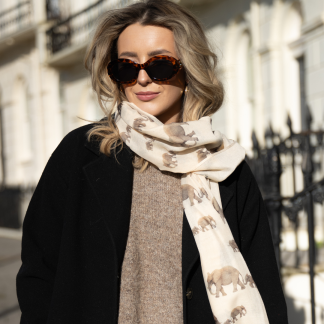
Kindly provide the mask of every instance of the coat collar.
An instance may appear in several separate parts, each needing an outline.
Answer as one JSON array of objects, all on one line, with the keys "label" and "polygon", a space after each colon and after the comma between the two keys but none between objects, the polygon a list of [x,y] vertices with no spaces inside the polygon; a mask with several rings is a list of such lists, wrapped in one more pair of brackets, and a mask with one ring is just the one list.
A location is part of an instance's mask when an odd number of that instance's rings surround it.
[{"label": "coat collar", "polygon": [[[98,156],[102,156],[104,154],[100,152],[100,142],[96,140],[90,140],[92,141],[85,140],[84,145],[85,147],[94,153]],[[134,152],[125,144],[123,144],[123,146],[129,154],[132,157],[134,154]],[[117,150],[119,150],[118,148]]]},{"label": "coat collar", "polygon": [[[101,214],[91,214],[91,223],[94,223],[103,218],[106,224],[107,229],[115,247],[116,256],[118,265],[117,271],[120,273],[126,247],[130,220],[131,203],[133,183],[133,173],[132,158],[134,153],[125,143],[122,150],[117,154],[117,163],[113,153],[109,157],[100,152],[99,141],[87,141],[86,139],[84,146],[98,156],[95,159],[83,168],[85,174],[88,181],[98,200],[101,210]],[[182,259],[183,275],[182,277],[184,288],[192,268],[199,259],[199,253],[191,229],[184,213],[182,240]],[[219,182],[223,209],[226,217],[225,210],[233,196],[233,191]],[[107,193],[109,193],[109,199],[107,199]]]}]

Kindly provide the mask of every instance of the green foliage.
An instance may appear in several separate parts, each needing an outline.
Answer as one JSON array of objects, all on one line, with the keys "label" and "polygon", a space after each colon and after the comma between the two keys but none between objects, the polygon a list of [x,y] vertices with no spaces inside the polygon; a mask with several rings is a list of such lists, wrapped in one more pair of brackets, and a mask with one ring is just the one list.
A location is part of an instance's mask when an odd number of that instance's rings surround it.
[{"label": "green foliage", "polygon": [[324,241],[316,241],[315,244],[317,249],[320,249],[324,247]]}]

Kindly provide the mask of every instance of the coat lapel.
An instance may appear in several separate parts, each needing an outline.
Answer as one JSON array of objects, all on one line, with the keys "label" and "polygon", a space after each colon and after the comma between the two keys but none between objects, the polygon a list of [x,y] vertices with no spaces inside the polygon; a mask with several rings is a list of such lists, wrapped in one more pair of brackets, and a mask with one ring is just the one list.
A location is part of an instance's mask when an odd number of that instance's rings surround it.
[{"label": "coat lapel", "polygon": [[[116,252],[118,267],[118,271],[120,271],[125,252],[128,234],[130,217],[133,179],[132,152],[130,149],[123,149],[117,155],[117,162],[113,154],[109,157],[99,152],[99,149],[95,142],[86,142],[86,146],[99,156],[83,168],[85,174],[88,181],[98,200],[101,209],[101,213],[94,213],[90,216],[92,224],[103,219],[113,242]],[[120,150],[117,147],[117,152]]]},{"label": "coat lapel", "polygon": [[182,243],[182,278],[183,288],[185,288],[188,277],[193,266],[198,260],[199,256],[199,253],[194,237],[188,221],[185,212],[183,214],[183,220]]},{"label": "coat lapel", "polygon": [[234,195],[232,190],[225,186],[224,182],[220,182],[219,185],[219,187],[221,199],[223,211],[225,214],[226,207],[227,209],[228,204],[231,200],[233,196]]}]

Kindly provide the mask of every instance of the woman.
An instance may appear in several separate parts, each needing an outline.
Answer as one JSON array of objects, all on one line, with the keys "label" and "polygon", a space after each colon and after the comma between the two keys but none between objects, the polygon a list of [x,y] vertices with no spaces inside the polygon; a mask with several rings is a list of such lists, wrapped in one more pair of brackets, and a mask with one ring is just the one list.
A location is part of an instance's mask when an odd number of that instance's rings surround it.
[{"label": "woman", "polygon": [[210,49],[203,31],[196,19],[178,5],[166,0],[150,0],[105,13],[89,46],[86,57],[86,66],[91,74],[93,87],[106,117],[99,122],[76,129],[66,136],[49,159],[29,206],[23,225],[22,265],[17,276],[17,292],[22,314],[21,323],[193,323],[287,323],[286,307],[276,264],[265,208],[256,182],[244,160],[245,152],[239,144],[211,128],[211,117],[223,103],[223,89],[215,74],[216,56]]}]

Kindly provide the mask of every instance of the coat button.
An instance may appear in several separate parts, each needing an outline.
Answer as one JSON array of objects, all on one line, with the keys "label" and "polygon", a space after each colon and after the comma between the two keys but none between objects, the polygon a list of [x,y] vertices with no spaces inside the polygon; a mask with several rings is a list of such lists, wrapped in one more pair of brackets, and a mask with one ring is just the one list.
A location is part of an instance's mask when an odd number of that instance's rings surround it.
[{"label": "coat button", "polygon": [[186,295],[187,299],[192,299],[193,293],[193,292],[192,288],[187,288],[187,290]]}]

